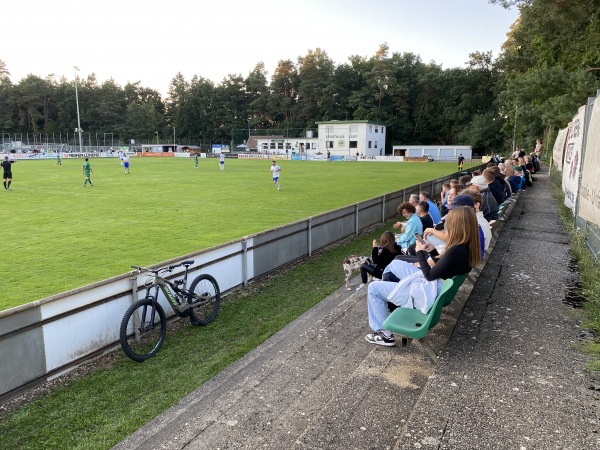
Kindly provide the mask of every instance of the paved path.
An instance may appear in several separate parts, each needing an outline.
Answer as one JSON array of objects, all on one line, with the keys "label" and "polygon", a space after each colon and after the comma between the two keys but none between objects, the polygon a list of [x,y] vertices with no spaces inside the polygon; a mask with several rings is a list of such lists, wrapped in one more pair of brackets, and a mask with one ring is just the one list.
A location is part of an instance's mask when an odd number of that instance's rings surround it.
[{"label": "paved path", "polygon": [[343,287],[270,339],[115,447],[121,449],[521,449],[600,449],[600,382],[585,371],[586,359],[572,348],[582,335],[572,309],[563,302],[565,285],[572,281],[567,235],[556,215],[556,204],[551,197],[548,177],[540,174],[535,186],[523,193],[494,245],[494,249],[474,287],[466,283],[431,334],[431,345],[443,354],[437,364],[432,363],[417,342],[406,348],[384,348],[366,343],[367,324],[365,293],[348,292]]}]

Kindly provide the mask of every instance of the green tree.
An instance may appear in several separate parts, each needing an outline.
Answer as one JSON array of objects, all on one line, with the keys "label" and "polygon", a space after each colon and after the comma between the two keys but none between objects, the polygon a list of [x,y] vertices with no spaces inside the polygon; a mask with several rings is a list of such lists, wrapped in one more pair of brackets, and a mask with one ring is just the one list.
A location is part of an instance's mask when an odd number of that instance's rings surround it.
[{"label": "green tree", "polygon": [[336,67],[329,89],[330,92],[329,101],[324,103],[324,110],[326,117],[330,120],[336,119],[341,120],[353,119],[355,111],[361,101],[353,102],[353,94],[359,92],[366,87],[366,83],[363,74],[370,70],[372,63],[362,56],[355,55],[348,58],[349,62]]},{"label": "green tree", "polygon": [[99,133],[104,139],[104,133],[113,133],[112,139],[117,138],[117,132],[126,119],[127,106],[124,101],[122,88],[112,78],[101,85],[94,95],[95,99],[95,108],[96,112],[95,119],[95,131]]},{"label": "green tree", "polygon": [[593,95],[600,84],[600,70],[598,62],[600,58],[600,6],[596,0],[538,0],[516,1],[491,1],[506,7],[517,6],[521,12],[520,17],[512,27],[497,63],[498,68],[504,75],[499,97],[503,113],[508,120],[505,130],[508,142],[513,136],[519,145],[533,145],[534,140],[548,133],[552,126],[564,126],[587,96]]},{"label": "green tree", "polygon": [[10,73],[4,61],[0,60],[0,130],[8,130],[9,132],[14,130],[14,126],[17,114],[17,109],[14,103],[14,95],[13,93],[14,87],[10,79]]},{"label": "green tree", "polygon": [[214,118],[213,140],[220,142],[229,142],[232,137],[233,130],[237,129],[239,130],[247,128],[248,124],[247,120],[249,116],[249,98],[246,94],[244,79],[239,75],[233,75],[229,74],[215,90],[215,96],[213,100],[214,107],[211,112]]},{"label": "green tree", "polygon": [[144,142],[152,143],[156,142],[156,132],[159,132],[159,141],[160,139],[160,130],[165,129],[166,124],[164,116],[157,110],[155,105],[149,102],[139,104],[137,103],[132,103],[128,106],[126,120],[123,132],[126,140],[134,139],[138,142]]},{"label": "green tree", "polygon": [[270,92],[267,79],[267,72],[263,62],[259,62],[249,74],[244,81],[248,103],[248,128],[253,127],[271,127],[273,123],[269,114],[269,100]]},{"label": "green tree", "polygon": [[47,124],[50,116],[48,111],[49,101],[53,93],[53,87],[49,81],[34,75],[29,74],[15,87],[14,96],[18,113],[18,130],[24,133],[28,133],[37,134],[42,131]]},{"label": "green tree", "polygon": [[299,78],[296,66],[291,60],[280,60],[271,78],[270,87],[271,94],[268,99],[267,108],[271,121],[271,125],[280,124],[286,127],[293,127],[297,125],[294,123],[297,107],[296,103],[298,96],[298,82]]},{"label": "green tree", "polygon": [[536,138],[539,138],[549,131],[551,127],[557,128],[565,126],[572,118],[577,109],[584,103],[586,98],[598,88],[598,81],[590,72],[583,70],[574,71],[568,70],[561,66],[554,66],[545,68],[535,69],[523,74],[514,74],[505,81],[504,87],[498,97],[501,107],[500,113],[509,118],[504,129],[508,138],[514,134],[517,146],[532,145]]},{"label": "green tree", "polygon": [[184,105],[186,98],[190,91],[190,85],[185,79],[182,73],[178,72],[171,80],[169,85],[168,94],[165,102],[166,112],[166,117],[168,122],[171,126],[175,127],[180,138],[184,138],[190,136],[190,131],[183,114]]},{"label": "green tree", "polygon": [[298,97],[297,101],[298,107],[298,114],[297,121],[298,125],[305,127],[313,127],[315,122],[323,118],[324,104],[327,103],[328,87],[332,81],[334,64],[325,51],[318,48],[314,50],[309,50],[306,56],[298,57]]},{"label": "green tree", "polygon": [[193,77],[191,83],[189,93],[183,104],[180,115],[185,135],[193,142],[199,142],[203,141],[210,143],[214,135],[215,119],[213,112],[215,108],[216,89],[214,83],[207,79],[200,77]]}]

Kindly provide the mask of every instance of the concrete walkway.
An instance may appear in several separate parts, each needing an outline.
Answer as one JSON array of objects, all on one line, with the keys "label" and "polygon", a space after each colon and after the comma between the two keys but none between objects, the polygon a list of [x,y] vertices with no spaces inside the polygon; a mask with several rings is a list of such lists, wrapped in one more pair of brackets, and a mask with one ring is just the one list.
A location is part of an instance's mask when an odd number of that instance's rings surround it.
[{"label": "concrete walkway", "polygon": [[565,287],[574,279],[569,267],[568,237],[556,215],[556,203],[551,197],[548,175],[538,175],[535,186],[522,194],[494,244],[494,248],[474,287],[466,283],[431,334],[430,344],[443,354],[435,365],[416,341],[407,348],[386,348],[368,344],[363,338],[368,330],[364,290],[358,293],[340,289],[253,351],[115,447],[119,449],[549,449],[600,449],[600,381],[585,371],[586,358],[572,349],[582,336],[572,309],[564,303]]}]

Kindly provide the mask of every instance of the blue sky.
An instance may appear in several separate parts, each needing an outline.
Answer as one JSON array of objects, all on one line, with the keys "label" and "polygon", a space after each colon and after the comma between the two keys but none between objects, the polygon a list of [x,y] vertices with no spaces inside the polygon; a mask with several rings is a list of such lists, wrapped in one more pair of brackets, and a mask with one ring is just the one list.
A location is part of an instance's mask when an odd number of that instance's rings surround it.
[{"label": "blue sky", "polygon": [[484,0],[300,0],[210,1],[168,0],[105,0],[101,1],[47,0],[7,0],[2,7],[4,20],[0,27],[0,59],[5,62],[14,83],[31,73],[41,77],[51,74],[73,79],[73,66],[78,66],[82,77],[95,73],[99,83],[113,77],[119,84],[140,81],[142,85],[166,94],[170,80],[180,71],[188,81],[194,74],[218,82],[229,74],[246,75],[262,60],[270,77],[280,59],[295,61],[310,49],[321,48],[338,64],[346,62],[350,55],[372,56],[383,42],[387,42],[391,52],[411,52],[420,55],[424,62],[434,61],[446,68],[463,66],[472,51],[491,51],[496,58],[511,24],[518,18],[518,10],[505,10]]}]

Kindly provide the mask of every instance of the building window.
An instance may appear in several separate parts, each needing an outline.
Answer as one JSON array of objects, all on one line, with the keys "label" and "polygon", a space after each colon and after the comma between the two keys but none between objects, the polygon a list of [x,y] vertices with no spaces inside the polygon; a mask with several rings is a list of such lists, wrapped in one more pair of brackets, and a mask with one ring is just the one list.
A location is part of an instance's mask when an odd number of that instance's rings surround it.
[{"label": "building window", "polygon": [[283,144],[284,143],[280,142],[278,143],[277,144],[277,149],[282,150],[283,148]]},{"label": "building window", "polygon": [[369,125],[369,129],[368,130],[370,134],[372,131],[372,127],[373,126]]},{"label": "building window", "polygon": [[378,148],[378,142],[376,141],[374,141],[374,148]]},{"label": "building window", "polygon": [[263,143],[262,145],[262,149],[264,150],[268,150],[268,145],[267,143]]},{"label": "building window", "polygon": [[354,149],[354,148],[358,148],[358,142],[356,141],[351,141],[353,140],[349,141],[349,148]]},{"label": "building window", "polygon": [[285,144],[285,148],[287,149],[291,149],[291,143],[287,142]]},{"label": "building window", "polygon": [[379,128],[377,127],[375,127],[375,133],[378,133],[379,132]]},{"label": "building window", "polygon": [[271,142],[270,145],[270,149],[274,150],[276,148],[276,144],[273,142]]},{"label": "building window", "polygon": [[333,148],[334,146],[334,142],[332,141],[326,141],[326,148]]},{"label": "building window", "polygon": [[381,129],[381,133],[384,133],[384,128],[382,125]]},{"label": "building window", "polygon": [[369,149],[372,148],[372,141],[368,141],[368,147]]}]

